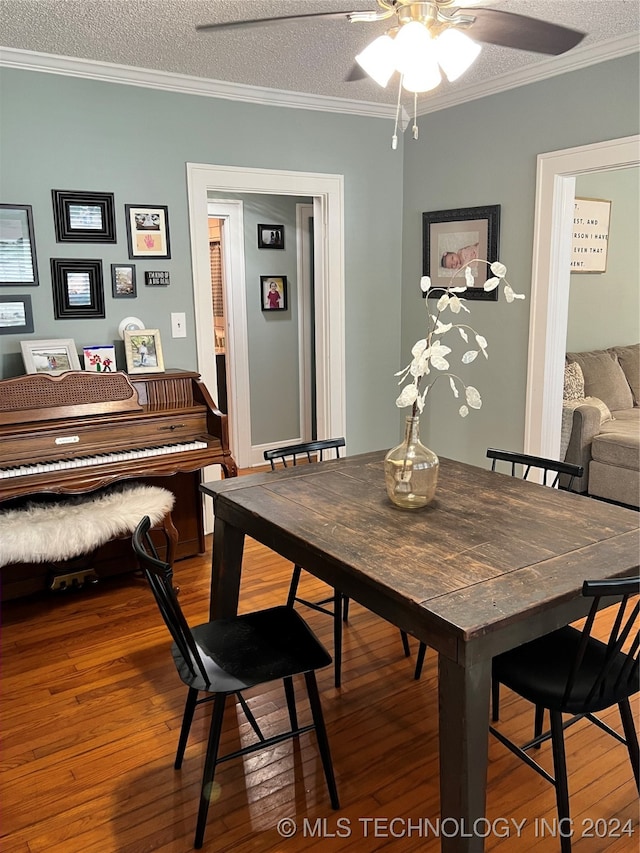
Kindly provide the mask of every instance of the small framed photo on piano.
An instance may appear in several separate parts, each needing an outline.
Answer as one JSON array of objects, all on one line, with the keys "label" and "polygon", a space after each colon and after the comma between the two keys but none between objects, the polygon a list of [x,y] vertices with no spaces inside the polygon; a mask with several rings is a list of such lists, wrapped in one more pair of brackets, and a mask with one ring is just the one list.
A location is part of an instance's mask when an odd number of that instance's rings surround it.
[{"label": "small framed photo on piano", "polygon": [[131,331],[124,330],[124,340],[127,369],[128,374],[153,373],[159,373],[164,372],[164,365],[160,335],[159,329],[143,329]]},{"label": "small framed photo on piano", "polygon": [[66,371],[81,369],[75,343],[72,339],[54,339],[50,340],[38,340],[20,341],[25,369],[28,374],[39,373],[47,373],[53,375],[58,375]]}]

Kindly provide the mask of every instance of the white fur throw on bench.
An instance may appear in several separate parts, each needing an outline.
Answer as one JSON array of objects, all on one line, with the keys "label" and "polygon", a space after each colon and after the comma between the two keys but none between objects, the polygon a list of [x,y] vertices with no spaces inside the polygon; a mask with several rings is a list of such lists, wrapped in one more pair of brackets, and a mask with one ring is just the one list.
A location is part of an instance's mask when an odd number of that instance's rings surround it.
[{"label": "white fur throw on bench", "polygon": [[0,566],[25,562],[42,562],[66,560],[92,551],[97,547],[116,537],[132,533],[141,519],[148,514],[153,526],[161,521],[173,507],[174,495],[169,491],[159,487],[136,484],[128,484],[87,495],[51,502],[29,502],[23,507],[0,512]]}]

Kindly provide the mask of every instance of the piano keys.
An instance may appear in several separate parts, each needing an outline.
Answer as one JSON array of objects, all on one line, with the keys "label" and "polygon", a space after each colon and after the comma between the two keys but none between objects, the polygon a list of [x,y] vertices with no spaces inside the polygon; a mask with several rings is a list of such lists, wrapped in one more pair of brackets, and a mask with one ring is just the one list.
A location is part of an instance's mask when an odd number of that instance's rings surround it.
[{"label": "piano keys", "polygon": [[[169,370],[162,374],[95,373],[86,371],[70,371],[57,376],[31,374],[0,381],[0,511],[32,497],[86,493],[120,481],[134,479],[168,488],[177,496],[173,517],[179,532],[178,557],[192,556],[205,550],[200,484],[202,468],[219,463],[225,477],[237,476],[237,467],[229,448],[227,415],[220,412],[196,371]],[[130,543],[111,542],[99,553],[103,563],[99,574],[111,574],[132,568]],[[3,597],[12,597],[6,581],[12,573],[20,595],[45,586],[42,582],[24,585],[25,566],[3,568]]]}]

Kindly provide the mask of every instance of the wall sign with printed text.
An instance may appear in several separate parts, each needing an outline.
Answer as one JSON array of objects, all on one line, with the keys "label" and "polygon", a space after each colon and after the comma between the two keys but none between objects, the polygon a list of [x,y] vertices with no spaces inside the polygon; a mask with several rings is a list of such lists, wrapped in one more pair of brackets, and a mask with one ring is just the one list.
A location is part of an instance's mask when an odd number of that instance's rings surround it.
[{"label": "wall sign with printed text", "polygon": [[168,286],[170,283],[170,275],[168,271],[145,271],[145,282],[146,286]]},{"label": "wall sign with printed text", "polygon": [[575,198],[572,237],[571,272],[578,273],[601,273],[606,271],[610,220],[611,202],[606,200],[585,198]]}]

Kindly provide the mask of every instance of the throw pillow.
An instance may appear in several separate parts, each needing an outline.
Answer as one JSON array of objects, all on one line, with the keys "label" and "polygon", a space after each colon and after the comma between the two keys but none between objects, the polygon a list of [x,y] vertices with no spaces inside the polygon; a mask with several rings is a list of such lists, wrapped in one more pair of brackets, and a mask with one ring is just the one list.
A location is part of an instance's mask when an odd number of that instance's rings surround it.
[{"label": "throw pillow", "polygon": [[564,372],[564,381],[563,400],[573,400],[584,399],[584,378],[582,370],[580,366],[577,362],[572,362],[565,365]]}]

